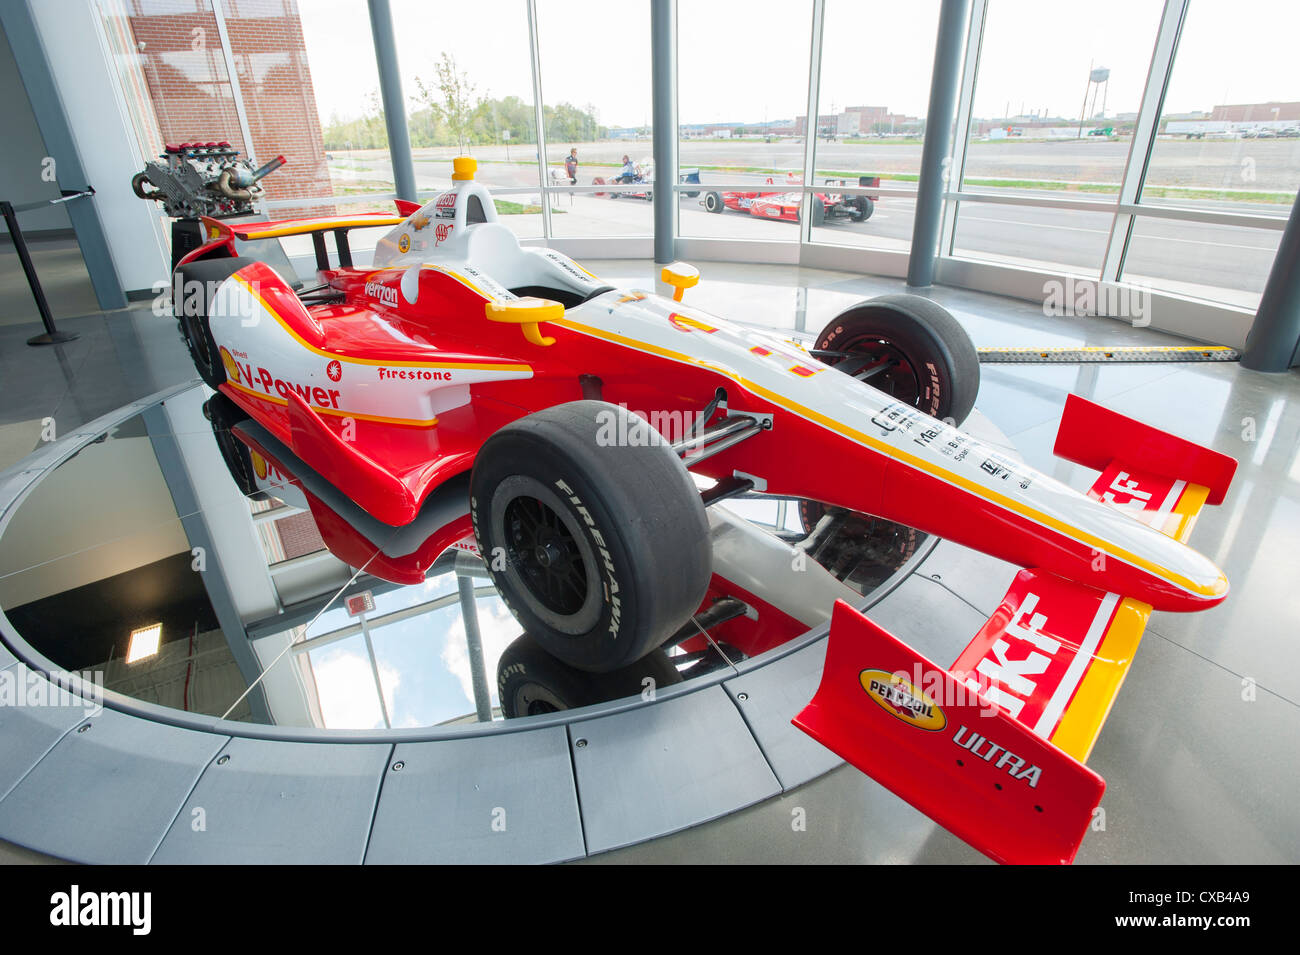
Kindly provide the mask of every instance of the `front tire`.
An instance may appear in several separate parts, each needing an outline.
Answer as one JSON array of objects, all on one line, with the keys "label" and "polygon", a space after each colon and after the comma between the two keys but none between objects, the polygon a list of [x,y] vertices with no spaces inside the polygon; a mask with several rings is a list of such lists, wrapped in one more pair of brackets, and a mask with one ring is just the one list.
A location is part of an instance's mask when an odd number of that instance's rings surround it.
[{"label": "front tire", "polygon": [[725,208],[725,203],[721,194],[717,192],[710,192],[705,195],[704,202],[704,207],[706,211],[710,213],[719,214],[723,212]]},{"label": "front tire", "polygon": [[864,381],[901,402],[916,407],[934,417],[961,424],[973,408],[980,381],[979,356],[967,332],[944,307],[928,299],[904,292],[874,298],[849,308],[830,322],[816,339],[813,350],[840,353],[835,357],[825,357],[821,360],[832,367],[861,355],[873,361],[855,370],[855,377],[867,376]]},{"label": "front tire", "polygon": [[866,196],[859,196],[856,202],[857,214],[854,221],[863,222],[870,218],[874,211],[874,203],[870,197]]},{"label": "front tire", "polygon": [[690,618],[704,597],[712,570],[708,523],[700,496],[676,453],[644,419],[606,402],[580,401],[551,407],[513,422],[489,437],[479,452],[471,478],[471,513],[478,542],[497,590],[523,627],[551,654],[570,666],[589,672],[608,672],[635,662],[660,645]]}]

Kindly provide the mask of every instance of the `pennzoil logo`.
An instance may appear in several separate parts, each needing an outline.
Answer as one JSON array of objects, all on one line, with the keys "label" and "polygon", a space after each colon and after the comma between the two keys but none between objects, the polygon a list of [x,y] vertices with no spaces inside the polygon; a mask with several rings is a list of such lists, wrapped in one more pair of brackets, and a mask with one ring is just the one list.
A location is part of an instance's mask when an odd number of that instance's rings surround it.
[{"label": "pennzoil logo", "polygon": [[241,378],[239,365],[229,351],[223,345],[220,349],[220,354],[225,371],[228,377],[237,384],[241,382]]},{"label": "pennzoil logo", "polygon": [[944,729],[947,723],[943,710],[928,697],[924,692],[909,681],[896,674],[876,669],[868,669],[860,672],[859,678],[862,688],[873,701],[893,717],[918,728],[932,732]]}]

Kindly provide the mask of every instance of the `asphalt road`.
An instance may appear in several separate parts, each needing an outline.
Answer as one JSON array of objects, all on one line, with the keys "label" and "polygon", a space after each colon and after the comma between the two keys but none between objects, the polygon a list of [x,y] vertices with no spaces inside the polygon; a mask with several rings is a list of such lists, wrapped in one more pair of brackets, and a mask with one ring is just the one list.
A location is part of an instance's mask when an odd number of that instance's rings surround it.
[{"label": "asphalt road", "polygon": [[[1138,221],[1125,265],[1125,275],[1132,281],[1253,307],[1269,271],[1280,232],[1145,218]],[[1113,218],[1106,213],[965,202],[957,213],[956,253],[1009,262],[1095,273],[1099,268]],[[1184,141],[1159,140],[1149,180],[1242,190],[1293,189],[1300,176],[1300,140]],[[1014,179],[1117,182],[1128,152],[1128,141],[975,143],[969,152],[968,176]],[[557,196],[552,224],[556,236],[648,234],[651,229],[650,204],[640,199]],[[910,241],[915,203],[907,197],[882,196],[868,222],[833,220],[815,231],[814,240],[865,247],[906,249]],[[682,142],[681,165],[796,167],[802,163],[801,143]],[[789,240],[797,227],[791,223],[766,221],[729,211],[716,216],[705,212],[697,198],[681,198],[681,229],[684,236]],[[920,145],[818,145],[818,167],[879,173],[914,171],[920,160]],[[497,189],[536,187],[536,165],[517,161],[528,147],[512,147],[509,162],[504,147],[476,147],[480,180]],[[640,160],[650,153],[649,143],[579,143],[580,185],[612,171],[594,163],[619,161],[625,152]],[[372,152],[333,155],[332,174],[362,184],[392,182],[387,154]],[[417,186],[423,190],[447,185],[453,149],[416,150]],[[1191,199],[1181,204],[1258,214],[1286,214],[1290,200],[1274,204]],[[702,182],[763,182],[763,175],[707,170],[701,171]],[[1103,193],[997,189],[1011,194],[1108,200]],[[520,216],[511,222],[522,235],[541,235],[540,216]],[[1243,159],[1253,159],[1253,180],[1239,183]]]}]

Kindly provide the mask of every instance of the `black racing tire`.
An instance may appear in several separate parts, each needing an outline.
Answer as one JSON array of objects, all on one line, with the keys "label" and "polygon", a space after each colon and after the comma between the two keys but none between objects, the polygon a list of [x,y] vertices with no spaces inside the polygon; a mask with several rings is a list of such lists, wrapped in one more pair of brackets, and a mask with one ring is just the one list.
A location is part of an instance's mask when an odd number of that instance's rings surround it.
[{"label": "black racing tire", "polygon": [[[898,292],[865,301],[847,309],[825,326],[814,343],[814,350],[878,355],[880,362],[890,366],[870,379],[867,383],[928,414],[961,425],[972,410],[979,387],[980,371],[978,352],[966,331],[944,307],[924,297]],[[822,361],[833,366],[844,359],[826,358]]]},{"label": "black racing tire", "polygon": [[227,380],[225,369],[210,328],[210,312],[213,294],[219,285],[231,275],[256,261],[250,258],[230,257],[217,259],[207,259],[179,266],[173,275],[173,311],[196,368],[203,381],[214,389]]},{"label": "black racing tire", "polygon": [[704,597],[711,574],[709,527],[700,495],[678,455],[645,420],[621,407],[598,401],[580,401],[554,406],[512,422],[492,435],[480,449],[471,476],[471,512],[476,536],[496,588],[519,622],[547,651],[569,665],[588,672],[607,672],[632,664],[662,643],[691,617]]},{"label": "black racing tire", "polygon": [[811,222],[812,226],[816,227],[824,225],[826,217],[826,210],[824,202],[815,193],[807,198],[811,201]]},{"label": "black racing tire", "polygon": [[725,202],[721,194],[717,192],[707,192],[704,198],[704,207],[707,212],[717,214],[722,213],[725,209]]},{"label": "black racing tire", "polygon": [[642,694],[649,687],[660,688],[682,682],[682,677],[664,651],[656,649],[631,665],[604,674],[588,673],[571,667],[547,653],[533,637],[524,633],[506,648],[499,659],[497,669],[498,698],[503,717],[509,719],[561,711]]},{"label": "black racing tire", "polygon": [[872,215],[874,211],[874,203],[870,197],[866,196],[858,196],[854,203],[857,209],[857,213],[854,220],[858,222],[863,222],[869,219]]},{"label": "black racing tire", "polygon": [[232,478],[242,494],[251,500],[261,501],[270,499],[271,495],[257,486],[251,450],[232,433],[232,428],[244,420],[249,420],[250,416],[224,394],[218,392],[204,404],[204,413],[210,422],[218,448]]}]

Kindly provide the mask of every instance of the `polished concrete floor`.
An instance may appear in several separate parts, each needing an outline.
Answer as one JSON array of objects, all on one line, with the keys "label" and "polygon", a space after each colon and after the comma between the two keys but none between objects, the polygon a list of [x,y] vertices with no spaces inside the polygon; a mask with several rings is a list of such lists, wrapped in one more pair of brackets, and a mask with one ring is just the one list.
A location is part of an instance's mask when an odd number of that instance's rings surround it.
[{"label": "polished concrete floor", "polygon": [[[1197,615],[1156,613],[1089,764],[1108,780],[1103,828],[1089,834],[1078,857],[1080,862],[1300,862],[1300,587],[1296,587],[1300,528],[1300,374],[1264,375],[1226,364],[984,365],[978,406],[1015,444],[1031,464],[1080,489],[1091,483],[1091,473],[1055,460],[1050,451],[1066,395],[1073,392],[1236,457],[1241,466],[1224,506],[1205,510],[1190,542],[1224,567],[1235,589],[1224,605]],[[604,862],[981,862],[984,858],[855,770],[842,768],[798,790],[699,828],[597,858]],[[0,469],[34,448],[47,418],[61,434],[132,399],[194,376],[172,318],[155,316],[147,304],[122,312],[59,321],[82,337],[73,344],[36,349],[23,344],[36,327],[5,323],[0,297]],[[900,281],[789,267],[702,263],[703,283],[688,293],[691,303],[735,320],[814,333],[841,309],[866,296],[903,290]],[[980,346],[1175,343],[1172,337],[1105,319],[1045,317],[1037,304],[937,287],[926,293],[952,310]],[[650,262],[587,261],[584,265],[613,283],[648,287],[655,271]],[[31,858],[22,852],[0,845],[0,861]]]}]

